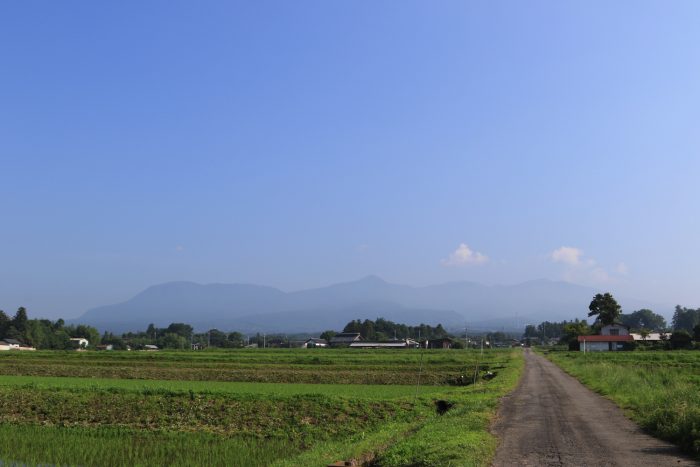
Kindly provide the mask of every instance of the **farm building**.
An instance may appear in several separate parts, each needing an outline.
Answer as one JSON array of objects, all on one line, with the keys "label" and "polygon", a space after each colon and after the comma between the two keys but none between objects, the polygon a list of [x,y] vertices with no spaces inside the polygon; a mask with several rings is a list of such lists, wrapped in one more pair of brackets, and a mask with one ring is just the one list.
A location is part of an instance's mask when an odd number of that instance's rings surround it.
[{"label": "farm building", "polygon": [[310,338],[302,344],[302,348],[328,347],[329,343],[325,339],[315,338]]},{"label": "farm building", "polygon": [[21,342],[15,339],[9,338],[7,338],[2,340],[8,346],[7,350],[18,349],[23,345]]},{"label": "farm building", "polygon": [[625,343],[630,343],[634,341],[634,337],[629,332],[629,328],[619,323],[614,323],[602,327],[599,335],[578,336],[580,350],[585,352],[590,351],[616,351],[625,349]]},{"label": "farm building", "polygon": [[399,348],[403,349],[410,348],[419,348],[419,343],[412,339],[404,339],[402,340],[397,340],[385,342],[358,341],[354,342],[349,345],[350,348],[377,349],[386,348]]},{"label": "farm building", "polygon": [[72,345],[78,348],[85,348],[89,345],[89,341],[87,339],[83,338],[70,338],[70,341]]},{"label": "farm building", "polygon": [[143,350],[148,351],[157,351],[159,350],[158,346],[148,344],[143,346]]},{"label": "farm building", "polygon": [[428,340],[427,348],[432,349],[448,349],[452,348],[454,342],[450,337],[446,337],[444,338],[432,339]]},{"label": "farm building", "polygon": [[635,333],[631,333],[632,337],[633,337],[634,341],[645,342],[659,342],[670,339],[670,334],[666,333],[650,333],[645,337],[641,334]]},{"label": "farm building", "polygon": [[360,333],[339,333],[332,337],[329,343],[331,347],[342,346],[348,346],[351,344],[362,340]]}]

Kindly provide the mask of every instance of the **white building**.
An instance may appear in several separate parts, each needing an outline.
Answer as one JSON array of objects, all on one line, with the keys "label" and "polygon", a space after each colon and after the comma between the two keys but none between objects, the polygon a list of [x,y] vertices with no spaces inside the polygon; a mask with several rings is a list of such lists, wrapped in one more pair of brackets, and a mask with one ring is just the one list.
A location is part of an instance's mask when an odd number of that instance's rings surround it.
[{"label": "white building", "polygon": [[603,326],[599,335],[578,336],[578,341],[580,346],[580,350],[585,352],[592,351],[613,351],[624,350],[625,343],[634,342],[634,337],[629,332],[627,327],[618,323]]},{"label": "white building", "polygon": [[83,338],[70,338],[70,342],[78,348],[85,348],[89,345],[89,341],[87,339]]}]

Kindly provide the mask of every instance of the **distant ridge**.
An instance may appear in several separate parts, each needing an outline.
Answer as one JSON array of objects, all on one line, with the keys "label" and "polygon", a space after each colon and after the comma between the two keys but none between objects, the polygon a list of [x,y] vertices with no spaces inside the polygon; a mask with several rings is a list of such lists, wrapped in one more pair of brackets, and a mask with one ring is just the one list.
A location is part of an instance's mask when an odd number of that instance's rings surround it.
[{"label": "distant ridge", "polygon": [[[540,279],[512,285],[488,286],[472,282],[452,282],[422,287],[393,284],[372,275],[355,281],[341,283],[319,288],[288,292],[271,287],[248,284],[200,284],[184,281],[164,283],[150,287],[125,302],[92,309],[73,321],[88,324],[114,332],[144,329],[150,322],[162,327],[172,322],[188,322],[200,330],[215,328],[248,332],[310,332],[340,328],[353,319],[373,319],[380,317],[408,324],[442,324],[448,327],[494,329],[523,328],[524,324],[586,317],[588,304],[597,290],[569,283]],[[653,305],[635,300],[620,300],[625,312]]]}]

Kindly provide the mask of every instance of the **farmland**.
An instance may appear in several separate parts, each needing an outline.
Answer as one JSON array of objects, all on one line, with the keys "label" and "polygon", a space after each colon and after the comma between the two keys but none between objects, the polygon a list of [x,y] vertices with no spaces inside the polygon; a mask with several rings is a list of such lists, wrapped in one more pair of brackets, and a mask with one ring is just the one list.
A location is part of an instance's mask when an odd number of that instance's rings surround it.
[{"label": "farmland", "polygon": [[0,460],[32,464],[145,465],[173,464],[250,465],[324,465],[335,460],[352,458],[378,465],[448,465],[486,465],[495,450],[495,440],[486,430],[499,397],[515,385],[523,363],[519,350],[460,351],[371,351],[316,349],[247,350],[190,352],[7,352],[0,355]]},{"label": "farmland", "polygon": [[679,445],[686,451],[700,457],[700,353],[693,351],[651,352],[601,352],[597,353],[565,352],[549,352],[547,357],[590,388],[611,399],[624,409],[632,419],[651,434]]}]

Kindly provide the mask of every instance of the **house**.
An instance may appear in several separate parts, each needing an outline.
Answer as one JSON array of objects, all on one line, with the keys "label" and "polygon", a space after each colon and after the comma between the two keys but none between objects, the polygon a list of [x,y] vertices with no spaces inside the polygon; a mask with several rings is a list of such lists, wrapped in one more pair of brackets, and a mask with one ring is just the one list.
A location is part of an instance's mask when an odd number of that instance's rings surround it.
[{"label": "house", "polygon": [[191,350],[202,350],[204,347],[205,346],[201,343],[192,343],[191,346]]},{"label": "house", "polygon": [[405,339],[401,340],[396,340],[385,342],[357,341],[353,342],[348,346],[351,348],[372,349],[391,348],[398,348],[402,349],[411,348],[418,348],[419,346],[418,342],[412,339]]},{"label": "house", "polygon": [[71,338],[69,339],[72,345],[77,348],[79,349],[83,349],[87,347],[89,345],[89,341],[87,339],[80,337],[76,338]]},{"label": "house", "polygon": [[315,338],[310,338],[302,344],[302,348],[328,347],[329,343],[325,339]]},{"label": "house", "polygon": [[95,348],[97,349],[95,350],[111,351],[113,350],[113,344],[106,344],[101,345],[97,345]]},{"label": "house", "polygon": [[629,332],[629,328],[619,323],[614,323],[602,327],[599,335],[578,336],[580,351],[586,352],[589,351],[613,351],[624,350],[626,344],[634,342],[634,338]]},{"label": "house", "polygon": [[451,349],[453,345],[454,341],[448,337],[443,337],[445,338],[430,339],[428,342],[427,348],[432,349]]},{"label": "house", "polygon": [[155,345],[153,345],[147,344],[143,346],[143,350],[146,351],[157,351],[160,349]]},{"label": "house", "polygon": [[10,350],[10,344],[3,340],[0,340],[0,351],[5,351]]},{"label": "house", "polygon": [[339,333],[332,337],[329,343],[331,347],[342,346],[348,346],[351,344],[362,340],[360,333]]},{"label": "house", "polygon": [[3,340],[8,346],[10,350],[14,349],[18,349],[24,345],[19,341],[15,339],[9,338],[7,338]]}]

